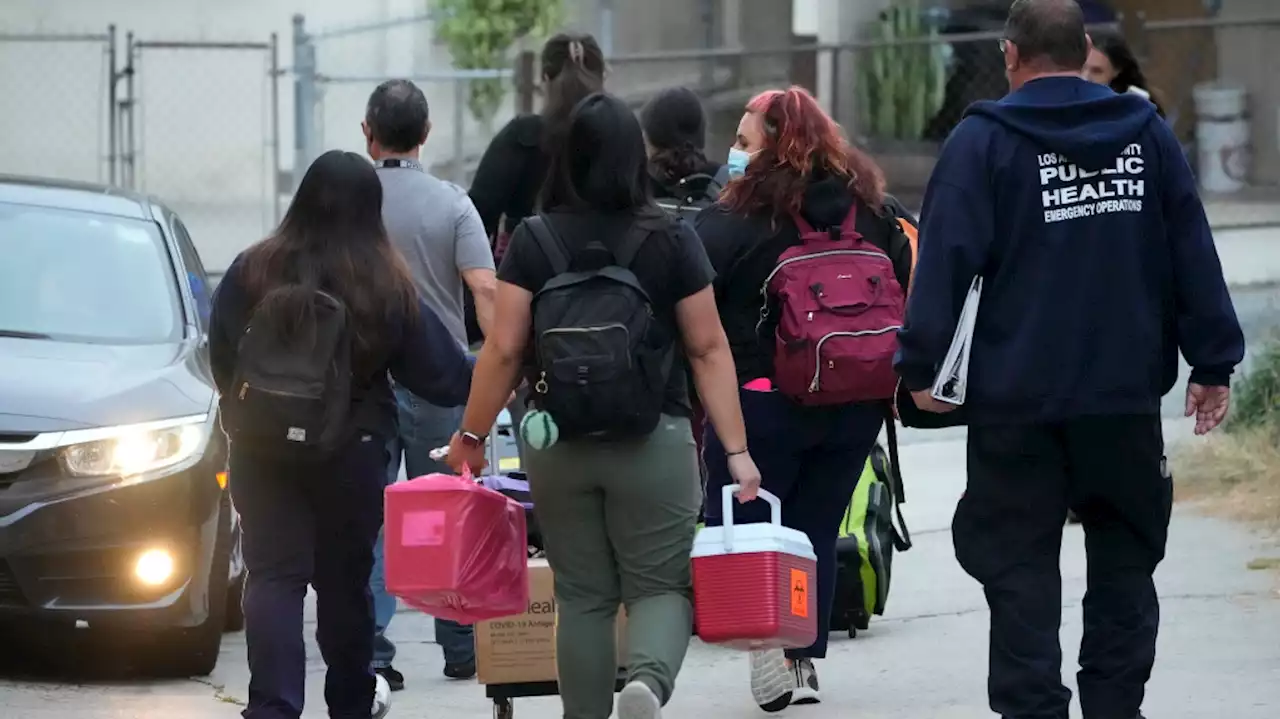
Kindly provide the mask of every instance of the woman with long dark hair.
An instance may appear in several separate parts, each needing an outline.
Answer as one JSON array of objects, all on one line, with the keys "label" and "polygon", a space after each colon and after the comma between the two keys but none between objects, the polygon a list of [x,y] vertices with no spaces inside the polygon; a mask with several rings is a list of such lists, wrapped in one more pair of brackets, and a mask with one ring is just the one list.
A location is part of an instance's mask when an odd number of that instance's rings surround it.
[{"label": "woman with long dark hair", "polygon": [[[416,394],[439,406],[457,406],[465,400],[470,383],[470,363],[437,316],[419,298],[405,263],[388,239],[382,220],[382,186],[370,162],[355,154],[331,150],[309,167],[278,230],[236,257],[214,296],[209,336],[212,371],[221,395],[221,417],[230,441],[231,492],[242,521],[244,559],[250,574],[243,599],[251,677],[245,719],[296,719],[302,715],[306,669],[303,604],[309,583],[317,593],[317,640],[328,668],[324,688],[330,717],[381,717],[389,706],[389,687],[372,670],[374,619],[368,586],[380,524],[387,463],[387,440],[395,431],[395,407],[387,374]],[[306,413],[318,391],[301,380],[281,390],[325,347],[338,359],[324,411],[335,418],[323,436],[325,444],[309,445],[308,416],[274,441],[260,430],[273,418]]]},{"label": "woman with long dark hair", "polygon": [[1158,92],[1151,88],[1132,49],[1121,34],[1111,31],[1090,32],[1093,46],[1082,72],[1084,79],[1109,86],[1118,93],[1133,93],[1143,96],[1154,104],[1160,116],[1165,118],[1166,112]]},{"label": "woman with long dark hair", "polygon": [[[725,473],[741,485],[742,499],[754,498],[760,476],[748,454],[730,352],[715,306],[711,269],[701,242],[688,224],[665,215],[651,199],[643,137],[634,113],[619,99],[600,94],[584,99],[572,113],[560,149],[553,154],[542,203],[547,212],[518,226],[500,269],[494,331],[481,350],[461,430],[450,445],[448,460],[454,468],[483,466],[484,436],[522,374],[536,390],[530,422],[544,435],[527,454],[528,475],[554,579],[558,612],[557,661],[564,719],[606,719],[611,715],[616,674],[615,623],[620,602],[628,616],[627,683],[617,701],[619,719],[655,719],[670,697],[689,644],[692,622],[690,557],[701,500],[684,358],[707,413],[730,455]],[[620,307],[621,298],[645,295],[647,302],[634,334],[644,351],[603,370],[598,363],[615,355],[603,332],[619,325],[533,331],[533,319],[550,317],[544,287],[563,286],[572,273],[622,269],[627,266],[638,284],[612,286],[599,305]],[[608,402],[602,391],[641,382],[646,391],[628,395],[638,404],[649,403],[651,426],[610,427],[610,422],[630,421],[637,408]],[[545,361],[548,343],[569,342],[566,337],[595,336],[602,344],[580,363]],[[577,409],[599,408],[601,425],[577,422],[582,431],[569,432]],[[584,401],[557,403],[562,391]],[[551,424],[561,428],[557,440],[547,440]],[[568,384],[560,383],[566,368],[573,374]],[[589,299],[568,306],[593,306]]]},{"label": "woman with long dark hair", "polygon": [[545,43],[541,53],[541,70],[544,104],[540,113],[515,117],[494,137],[481,160],[470,187],[469,194],[481,217],[489,236],[496,239],[495,251],[501,260],[506,232],[534,213],[537,198],[547,177],[550,157],[567,131],[571,112],[582,99],[604,88],[605,61],[601,48],[593,37],[587,34],[563,33],[554,36]]},{"label": "woman with long dark hair", "polygon": [[[762,289],[775,272],[782,252],[801,243],[797,217],[819,231],[841,227],[852,213],[856,232],[891,259],[897,282],[905,289],[910,279],[911,248],[885,198],[883,174],[873,161],[845,140],[839,128],[805,89],[795,87],[762,93],[748,103],[728,159],[731,180],[718,204],[700,214],[696,227],[716,271],[717,303],[734,357],[749,445],[759,462],[763,487],[783,500],[783,523],[808,535],[817,557],[817,640],[807,649],[751,652],[751,685],[754,698],[765,711],[778,711],[791,703],[816,703],[819,699],[814,660],[825,657],[835,587],[838,528],[887,413],[887,403],[858,403],[804,407],[773,389],[778,299],[768,294],[762,310]],[[706,524],[719,526],[724,520],[717,497],[731,479],[726,463],[733,444],[710,430],[704,439],[704,461],[708,470]],[[768,521],[769,509],[757,502],[736,505],[734,523]]]},{"label": "woman with long dark hair", "polygon": [[659,91],[641,110],[640,119],[649,153],[649,175],[655,198],[674,200],[683,205],[693,206],[713,202],[718,196],[721,188],[714,180],[722,165],[707,158],[705,153],[706,131],[706,116],[700,100],[692,90],[681,86]]}]

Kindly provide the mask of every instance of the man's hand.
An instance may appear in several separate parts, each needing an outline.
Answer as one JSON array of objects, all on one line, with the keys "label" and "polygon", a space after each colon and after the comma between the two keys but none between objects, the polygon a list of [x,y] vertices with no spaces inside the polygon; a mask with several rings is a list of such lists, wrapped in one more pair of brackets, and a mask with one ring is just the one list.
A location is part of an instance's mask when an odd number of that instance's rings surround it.
[{"label": "man's hand", "polygon": [[1204,435],[1216,428],[1226,417],[1230,402],[1230,388],[1226,386],[1206,386],[1190,382],[1187,386],[1185,416],[1196,418],[1195,435]]},{"label": "man's hand", "polygon": [[911,396],[917,408],[923,411],[939,414],[943,414],[951,412],[957,409],[957,405],[952,404],[940,401],[934,398],[931,393],[931,388],[913,392],[912,391]]}]

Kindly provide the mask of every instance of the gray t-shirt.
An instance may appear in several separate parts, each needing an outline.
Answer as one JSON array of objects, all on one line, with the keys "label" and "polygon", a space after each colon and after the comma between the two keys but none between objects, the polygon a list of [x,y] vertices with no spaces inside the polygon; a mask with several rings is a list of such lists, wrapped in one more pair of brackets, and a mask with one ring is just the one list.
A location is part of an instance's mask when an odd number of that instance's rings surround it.
[{"label": "gray t-shirt", "polygon": [[464,311],[464,283],[461,273],[472,269],[495,269],[493,254],[482,221],[465,190],[416,168],[406,167],[384,167],[377,170],[384,189],[383,217],[391,242],[403,253],[422,298],[438,315],[446,327],[462,346],[468,345]]}]

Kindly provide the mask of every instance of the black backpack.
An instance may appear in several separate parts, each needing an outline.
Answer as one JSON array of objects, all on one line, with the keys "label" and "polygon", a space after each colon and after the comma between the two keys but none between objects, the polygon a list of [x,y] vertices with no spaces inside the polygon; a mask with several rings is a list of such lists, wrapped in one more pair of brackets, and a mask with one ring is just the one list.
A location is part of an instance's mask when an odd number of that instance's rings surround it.
[{"label": "black backpack", "polygon": [[[238,344],[236,367],[231,396],[223,401],[224,428],[235,445],[249,451],[284,459],[313,460],[324,458],[342,446],[353,433],[351,348],[352,340],[347,309],[343,302],[327,292],[291,286],[274,291],[291,295],[277,306],[289,304],[289,313],[271,313],[267,308],[274,303],[271,293],[258,304]],[[288,314],[284,323],[271,314]]]},{"label": "black backpack", "polygon": [[551,414],[562,438],[623,439],[651,434],[659,422],[674,355],[674,345],[655,317],[650,298],[629,267],[643,243],[656,231],[664,231],[669,219],[657,217],[664,227],[657,227],[647,219],[636,221],[615,248],[594,240],[576,254],[609,253],[613,262],[595,270],[572,271],[573,257],[544,215],[526,219],[531,234],[550,263],[555,275],[535,294],[532,303],[533,331],[533,405]]},{"label": "black backpack", "polygon": [[702,210],[715,204],[718,199],[722,184],[717,177],[705,174],[695,174],[682,179],[673,187],[666,188],[671,197],[658,199],[656,204],[674,218],[683,218],[692,225],[698,213]]}]

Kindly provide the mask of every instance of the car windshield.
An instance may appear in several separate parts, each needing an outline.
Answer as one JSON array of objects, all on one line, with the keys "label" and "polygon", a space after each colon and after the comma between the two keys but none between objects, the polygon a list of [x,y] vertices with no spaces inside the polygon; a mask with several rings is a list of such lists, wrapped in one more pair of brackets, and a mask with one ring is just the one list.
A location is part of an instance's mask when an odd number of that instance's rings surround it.
[{"label": "car windshield", "polygon": [[74,211],[0,203],[0,300],[0,337],[31,337],[73,342],[125,344],[148,344],[174,341],[181,337],[183,326],[171,260],[159,228],[154,222]]}]

